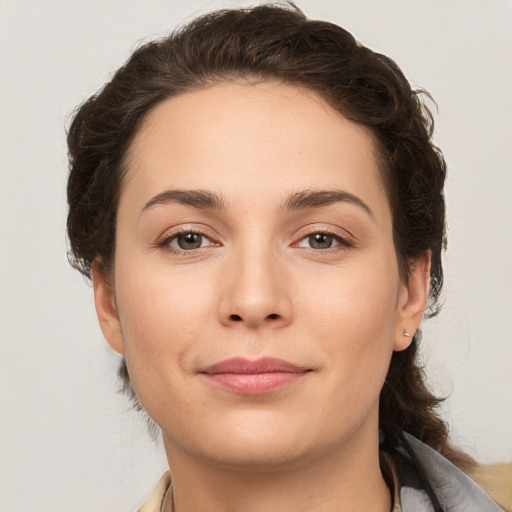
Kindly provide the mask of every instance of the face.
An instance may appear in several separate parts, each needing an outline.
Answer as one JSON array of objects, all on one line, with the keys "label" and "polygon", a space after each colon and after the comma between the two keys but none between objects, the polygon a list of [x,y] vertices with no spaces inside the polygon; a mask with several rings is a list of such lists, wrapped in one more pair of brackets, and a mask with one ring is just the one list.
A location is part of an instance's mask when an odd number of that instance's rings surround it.
[{"label": "face", "polygon": [[118,211],[114,282],[109,288],[97,264],[94,271],[96,304],[103,332],[114,349],[125,355],[135,392],[150,416],[161,426],[166,450],[177,457],[184,454],[225,465],[296,463],[328,452],[345,450],[377,440],[378,400],[393,350],[405,349],[409,340],[402,331],[414,332],[420,322],[426,295],[427,262],[414,266],[409,283],[400,281],[393,241],[391,212],[378,166],[371,132],[339,115],[315,93],[276,83],[242,84],[219,84],[167,100],[152,109],[132,143]]}]

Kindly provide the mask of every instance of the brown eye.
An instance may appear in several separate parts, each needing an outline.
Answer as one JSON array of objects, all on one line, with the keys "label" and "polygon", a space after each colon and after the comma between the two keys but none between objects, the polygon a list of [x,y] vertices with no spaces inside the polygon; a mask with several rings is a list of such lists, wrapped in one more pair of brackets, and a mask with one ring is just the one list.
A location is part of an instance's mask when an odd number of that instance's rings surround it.
[{"label": "brown eye", "polygon": [[324,233],[315,233],[315,234],[308,236],[307,239],[310,247],[314,249],[328,249],[332,247],[334,241],[334,237],[328,234]]},{"label": "brown eye", "polygon": [[178,235],[175,239],[178,247],[183,250],[191,250],[196,249],[201,247],[203,243],[203,236],[197,233],[190,232],[188,233],[183,233]]},{"label": "brown eye", "polygon": [[343,246],[347,248],[351,247],[352,243],[348,239],[336,234],[331,234],[328,232],[322,232],[320,231],[306,236],[299,240],[294,246],[303,248],[316,250],[319,251],[333,249],[339,246]]},{"label": "brown eye", "polygon": [[159,242],[158,245],[161,249],[174,254],[183,254],[187,252],[193,253],[195,250],[208,248],[211,247],[218,247],[220,244],[214,242],[206,235],[200,232],[186,230],[178,232],[166,237]]}]

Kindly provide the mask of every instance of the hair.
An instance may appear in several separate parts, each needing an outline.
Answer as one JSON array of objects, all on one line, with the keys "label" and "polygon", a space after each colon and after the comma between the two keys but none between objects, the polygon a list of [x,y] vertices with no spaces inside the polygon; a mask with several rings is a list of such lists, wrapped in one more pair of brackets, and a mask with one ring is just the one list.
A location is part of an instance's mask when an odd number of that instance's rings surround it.
[{"label": "hair", "polygon": [[[352,121],[369,128],[375,137],[382,176],[387,192],[393,220],[393,237],[401,279],[407,280],[415,258],[431,252],[430,287],[427,316],[437,315],[443,280],[441,255],[445,245],[445,204],[443,194],[446,168],[442,153],[432,142],[433,118],[422,98],[432,98],[423,90],[413,90],[399,67],[389,58],[360,45],[349,32],[330,22],[309,20],[293,3],[282,6],[262,5],[247,9],[220,10],[200,17],[162,39],[147,43],[137,49],[106,85],[76,110],[68,132],[70,171],[67,191],[69,207],[67,226],[71,249],[68,257],[73,266],[90,279],[92,262],[98,258],[106,276],[112,272],[115,252],[116,212],[130,144],[149,111],[165,99],[213,84],[238,80],[275,81],[308,89],[323,97],[330,106]],[[441,401],[429,391],[417,352],[421,334],[418,330],[407,350],[393,353],[387,377],[380,396],[380,427],[390,448],[397,443],[403,431],[407,431],[457,463],[462,463],[447,442],[449,430],[436,411]],[[123,359],[119,373],[123,388],[140,409]]]}]

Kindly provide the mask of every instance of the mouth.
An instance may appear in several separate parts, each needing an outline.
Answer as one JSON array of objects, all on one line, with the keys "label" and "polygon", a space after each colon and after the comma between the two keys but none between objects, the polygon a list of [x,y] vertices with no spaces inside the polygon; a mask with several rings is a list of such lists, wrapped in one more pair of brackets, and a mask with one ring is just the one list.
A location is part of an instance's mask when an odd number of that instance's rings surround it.
[{"label": "mouth", "polygon": [[313,369],[297,366],[287,361],[281,359],[265,357],[253,361],[243,358],[234,358],[218,362],[198,372],[211,384],[231,392],[243,394],[257,394],[268,393],[295,383],[307,376]]}]

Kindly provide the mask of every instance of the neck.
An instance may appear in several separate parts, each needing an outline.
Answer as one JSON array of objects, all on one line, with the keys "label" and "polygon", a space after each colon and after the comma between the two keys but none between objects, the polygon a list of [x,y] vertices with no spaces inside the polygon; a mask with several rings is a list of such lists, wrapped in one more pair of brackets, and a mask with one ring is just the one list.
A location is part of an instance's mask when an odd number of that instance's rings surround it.
[{"label": "neck", "polygon": [[273,468],[245,468],[221,467],[217,464],[170,447],[164,440],[171,465],[173,492],[174,512],[236,512],[242,510],[246,512],[290,512],[351,512],[363,510],[370,512],[389,512],[391,508],[390,493],[379,468],[378,441],[376,436],[372,442],[351,442],[349,449],[346,445],[314,457],[304,457],[299,461]]}]

